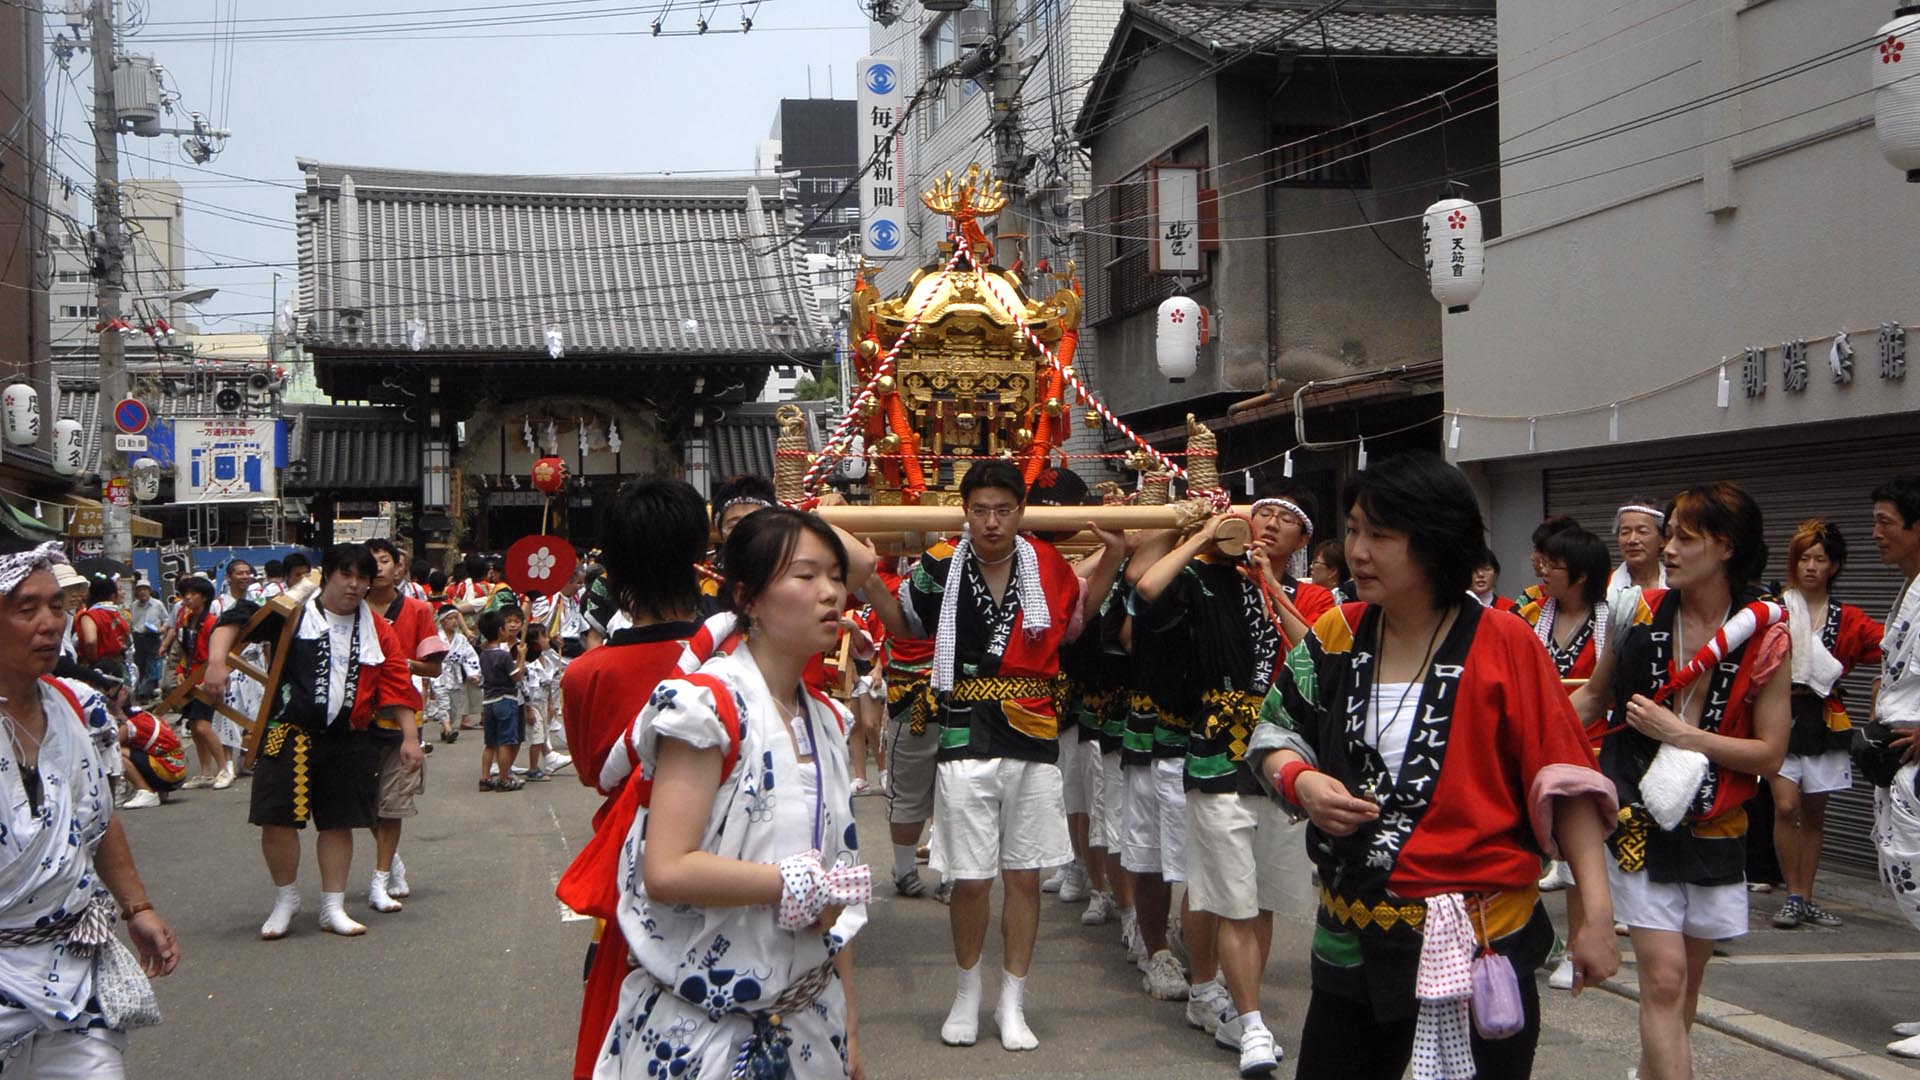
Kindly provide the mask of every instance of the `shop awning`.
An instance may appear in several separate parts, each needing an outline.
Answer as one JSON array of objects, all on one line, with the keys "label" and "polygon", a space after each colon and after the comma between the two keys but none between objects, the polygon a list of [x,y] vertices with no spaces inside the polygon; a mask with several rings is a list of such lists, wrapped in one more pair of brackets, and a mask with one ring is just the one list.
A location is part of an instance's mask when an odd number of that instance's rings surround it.
[{"label": "shop awning", "polygon": [[[96,539],[104,536],[104,508],[102,502],[82,496],[69,494],[62,505],[66,506],[67,536],[74,539]],[[164,534],[164,527],[160,522],[134,514],[132,518],[132,534],[135,539],[161,539]]]}]

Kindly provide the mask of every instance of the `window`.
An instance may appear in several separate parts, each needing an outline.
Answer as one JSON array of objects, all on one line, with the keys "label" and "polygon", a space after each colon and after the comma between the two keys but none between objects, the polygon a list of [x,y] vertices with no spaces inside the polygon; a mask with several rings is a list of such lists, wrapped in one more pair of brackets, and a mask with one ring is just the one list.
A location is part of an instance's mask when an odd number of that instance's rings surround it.
[{"label": "window", "polygon": [[98,307],[94,305],[62,305],[60,309],[62,319],[98,319]]},{"label": "window", "polygon": [[[964,55],[963,44],[971,46],[983,37],[990,37],[990,16],[980,0],[975,0],[970,8],[942,15],[922,40],[923,70],[929,79],[940,69],[954,63]],[[940,81],[920,110],[925,119],[922,135],[929,134],[981,91],[973,79],[950,77]]]},{"label": "window", "polygon": [[[1149,309],[1176,292],[1183,279],[1152,274],[1150,251],[1152,192],[1145,167],[1101,188],[1097,186],[1085,205],[1088,252],[1086,322],[1094,324]],[[1161,161],[1202,165],[1202,189],[1207,186],[1207,134],[1202,132],[1160,157]],[[1195,279],[1188,278],[1184,283],[1191,288]]]},{"label": "window", "polygon": [[1369,131],[1364,123],[1333,128],[1296,125],[1278,125],[1273,130],[1272,174],[1276,183],[1283,186],[1366,189],[1371,187]]},{"label": "window", "polygon": [[87,276],[80,271],[70,270],[62,270],[57,273],[57,281],[62,284],[75,284],[84,282],[88,280]]}]

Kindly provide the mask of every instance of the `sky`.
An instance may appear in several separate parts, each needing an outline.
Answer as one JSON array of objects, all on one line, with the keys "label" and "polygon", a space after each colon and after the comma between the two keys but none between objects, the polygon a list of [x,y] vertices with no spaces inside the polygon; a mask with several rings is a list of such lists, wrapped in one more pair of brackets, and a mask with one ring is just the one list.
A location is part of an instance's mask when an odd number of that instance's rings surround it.
[{"label": "sky", "polygon": [[[139,5],[120,0],[123,22],[144,12],[144,24],[124,39],[123,52],[152,54],[170,73],[165,85],[181,94],[177,126],[194,110],[232,132],[222,152],[202,168],[185,160],[176,137],[122,138],[124,177],[170,176],[181,181],[187,199],[188,285],[220,288],[194,319],[204,332],[263,329],[271,320],[274,268],[216,269],[218,263],[282,263],[279,296],[286,298],[294,283],[294,197],[303,185],[294,159],[432,170],[520,173],[750,172],[781,97],[853,97],[853,63],[868,50],[868,20],[854,0],[778,0],[714,5],[672,0],[643,6],[622,0],[392,0],[383,8],[362,0],[323,4],[288,0],[151,0]],[[61,127],[70,136],[54,167],[85,187],[94,157],[80,108],[91,103],[91,77],[83,54],[73,57],[71,79],[50,63]],[[479,19],[522,19],[513,25],[397,31],[392,27]],[[711,26],[706,37],[691,34],[702,12]],[[55,14],[48,18],[48,34],[66,29]],[[737,33],[744,12],[753,19],[751,33]],[[665,33],[655,38],[648,28],[657,16]]]}]

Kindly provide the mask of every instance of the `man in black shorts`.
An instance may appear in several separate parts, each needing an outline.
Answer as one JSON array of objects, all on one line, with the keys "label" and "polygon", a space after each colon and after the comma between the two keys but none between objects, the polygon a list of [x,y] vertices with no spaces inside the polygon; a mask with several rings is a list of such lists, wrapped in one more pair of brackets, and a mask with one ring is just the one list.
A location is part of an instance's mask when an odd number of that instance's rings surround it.
[{"label": "man in black shorts", "polygon": [[[395,721],[418,710],[421,702],[410,677],[408,655],[391,626],[364,601],[377,573],[373,555],[360,544],[336,544],[323,554],[321,588],[299,608],[280,687],[269,688],[277,703],[262,742],[253,778],[249,822],[262,828],[262,851],[277,892],[274,908],[259,932],[264,940],[283,937],[302,903],[296,881],[300,858],[299,828],[314,825],[322,883],[321,929],[346,936],[364,933],[365,927],[344,914],[343,898],[351,862],[353,830],[372,828],[377,818],[379,751],[368,730],[376,714]],[[223,615],[214,635],[207,684],[224,684],[226,655],[257,607],[243,600]],[[249,640],[274,641],[280,636],[284,615],[264,619]]]}]

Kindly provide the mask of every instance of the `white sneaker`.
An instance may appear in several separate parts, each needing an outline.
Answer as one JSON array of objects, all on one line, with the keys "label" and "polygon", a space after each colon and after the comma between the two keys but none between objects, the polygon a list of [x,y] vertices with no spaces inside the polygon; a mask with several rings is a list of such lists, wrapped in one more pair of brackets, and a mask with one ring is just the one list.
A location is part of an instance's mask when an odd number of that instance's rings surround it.
[{"label": "white sneaker", "polygon": [[212,781],[211,787],[216,790],[226,790],[234,783],[236,768],[234,761],[230,758]]},{"label": "white sneaker", "polygon": [[1891,1029],[1894,1034],[1905,1037],[1920,1035],[1920,1021],[1908,1021],[1894,1024]]},{"label": "white sneaker", "polygon": [[1157,1000],[1176,1001],[1186,999],[1190,989],[1179,962],[1170,950],[1163,949],[1153,954],[1147,963],[1143,984],[1149,996]]},{"label": "white sneaker", "polygon": [[1887,1044],[1887,1050],[1895,1056],[1906,1058],[1920,1058],[1920,1034]]},{"label": "white sneaker", "polygon": [[161,801],[157,794],[149,790],[141,790],[136,792],[124,803],[122,808],[127,810],[154,807],[161,805]]},{"label": "white sneaker", "polygon": [[1227,989],[1216,982],[1204,982],[1187,991],[1187,1026],[1211,1034],[1233,1017],[1233,999],[1227,996]]},{"label": "white sneaker", "polygon": [[1244,1032],[1243,1024],[1231,1004],[1230,999],[1221,1022],[1214,1032],[1214,1042],[1217,1047],[1231,1051],[1239,1051]]},{"label": "white sneaker", "polygon": [[1042,893],[1055,893],[1059,892],[1072,864],[1064,864],[1059,867],[1040,886]]},{"label": "white sneaker", "polygon": [[1538,888],[1542,893],[1562,890],[1574,883],[1569,865],[1562,860],[1553,860],[1547,872],[1538,879]]},{"label": "white sneaker", "polygon": [[1264,1027],[1245,1029],[1239,1047],[1240,1052],[1239,1071],[1241,1078],[1263,1077],[1277,1070],[1280,1053],[1271,1032]]},{"label": "white sneaker", "polygon": [[1572,990],[1574,981],[1574,970],[1570,957],[1563,957],[1549,977],[1548,986],[1553,989],[1560,990]]},{"label": "white sneaker", "polygon": [[1067,875],[1060,885],[1058,896],[1061,902],[1070,904],[1079,903],[1087,900],[1091,890],[1085,867],[1078,863],[1072,863],[1067,869]]},{"label": "white sneaker", "polygon": [[1128,959],[1132,961],[1144,972],[1147,966],[1147,956],[1143,936],[1139,928],[1137,917],[1132,911],[1122,914],[1121,927],[1121,942]]},{"label": "white sneaker", "polygon": [[851,782],[851,794],[856,797],[868,794],[871,789],[869,782],[864,777],[854,777]]},{"label": "white sneaker", "polygon": [[201,774],[190,778],[180,785],[182,790],[194,790],[211,788],[216,780],[212,775]]},{"label": "white sneaker", "polygon": [[1103,892],[1093,892],[1087,907],[1080,918],[1081,925],[1096,926],[1104,925],[1110,921],[1115,911],[1115,904],[1110,894]]}]

